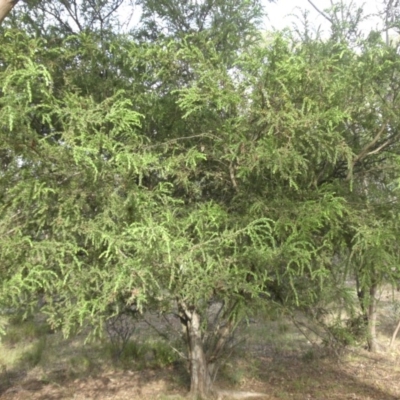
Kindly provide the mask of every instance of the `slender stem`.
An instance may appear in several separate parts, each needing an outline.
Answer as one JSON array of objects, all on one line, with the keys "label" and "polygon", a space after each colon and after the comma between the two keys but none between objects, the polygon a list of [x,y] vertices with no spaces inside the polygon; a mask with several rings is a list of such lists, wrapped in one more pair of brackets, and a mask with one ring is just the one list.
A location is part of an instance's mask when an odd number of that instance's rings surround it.
[{"label": "slender stem", "polygon": [[389,348],[392,348],[393,345],[398,333],[400,329],[400,319],[393,334],[389,345]]},{"label": "slender stem", "polygon": [[312,7],[322,16],[326,19],[332,24],[334,23],[332,19],[325,13],[316,6],[311,0],[307,0]]}]

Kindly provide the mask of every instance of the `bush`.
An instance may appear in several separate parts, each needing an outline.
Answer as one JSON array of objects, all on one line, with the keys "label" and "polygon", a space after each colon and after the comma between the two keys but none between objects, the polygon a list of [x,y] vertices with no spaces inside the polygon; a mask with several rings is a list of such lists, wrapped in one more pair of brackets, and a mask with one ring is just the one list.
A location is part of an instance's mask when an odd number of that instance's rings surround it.
[{"label": "bush", "polygon": [[107,357],[112,359],[114,363],[119,363],[126,367],[134,366],[140,369],[148,367],[155,368],[161,368],[173,364],[179,360],[178,354],[166,343],[162,341],[151,341],[139,342],[130,340],[124,344],[122,349],[114,342],[110,342],[106,344],[104,350]]}]

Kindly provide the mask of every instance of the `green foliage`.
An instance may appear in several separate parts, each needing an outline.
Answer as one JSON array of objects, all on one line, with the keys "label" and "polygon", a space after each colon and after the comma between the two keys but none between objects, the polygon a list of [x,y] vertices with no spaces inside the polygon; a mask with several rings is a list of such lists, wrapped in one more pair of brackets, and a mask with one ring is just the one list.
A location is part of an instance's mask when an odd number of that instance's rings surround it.
[{"label": "green foliage", "polygon": [[172,364],[176,362],[180,361],[180,357],[168,344],[161,341],[151,343],[151,350],[153,351],[154,357],[153,365],[160,367],[164,367]]},{"label": "green foliage", "polygon": [[337,355],[344,348],[348,346],[355,346],[366,341],[367,333],[367,328],[365,319],[363,315],[357,315],[344,321],[337,319],[332,323],[326,326],[327,335],[323,340],[323,344],[329,349],[335,351]]},{"label": "green foliage", "polygon": [[[61,328],[66,336],[88,325],[100,335],[106,320],[129,308],[142,313],[147,307],[164,311],[179,301],[206,318],[209,302],[223,302],[231,312],[224,316],[235,326],[240,318],[264,301],[305,310],[330,303],[333,292],[346,300],[345,281],[356,275],[362,288],[398,278],[398,204],[397,191],[399,170],[398,49],[389,47],[373,35],[355,44],[342,25],[335,26],[330,40],[295,38],[286,31],[263,41],[256,28],[261,12],[259,1],[146,1],[140,27],[127,35],[111,29],[111,15],[104,25],[99,24],[110,6],[102,1],[92,20],[82,16],[89,3],[83,2],[79,12],[83,21],[78,30],[61,23],[66,4],[54,3],[57,9],[43,8],[37,24],[22,17],[12,20],[0,38],[0,209],[1,304],[35,309],[39,295],[45,300],[43,310],[53,328]],[[45,18],[49,9],[57,11],[54,22]]]}]

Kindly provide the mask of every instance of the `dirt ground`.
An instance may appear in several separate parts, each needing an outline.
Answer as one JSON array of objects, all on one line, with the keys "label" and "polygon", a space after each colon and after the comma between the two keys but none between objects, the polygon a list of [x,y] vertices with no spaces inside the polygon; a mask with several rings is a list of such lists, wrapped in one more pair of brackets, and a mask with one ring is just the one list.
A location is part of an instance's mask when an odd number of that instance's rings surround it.
[{"label": "dirt ground", "polygon": [[[399,358],[391,355],[372,355],[362,351],[347,354],[341,362],[333,362],[328,359],[316,360],[306,360],[290,354],[282,354],[278,357],[260,357],[257,367],[259,373],[243,374],[243,378],[236,384],[221,381],[219,385],[225,388],[266,393],[265,399],[275,400],[282,399],[327,399],[391,400],[400,399],[400,365]],[[117,400],[163,399],[165,395],[185,395],[186,391],[185,385],[175,376],[182,373],[172,367],[163,369],[139,371],[105,371],[84,378],[70,379],[63,377],[64,371],[55,371],[59,376],[51,382],[34,379],[28,374],[6,378],[4,371],[2,378],[3,384],[0,399],[9,400],[56,400],[61,399],[94,400],[113,399]]]},{"label": "dirt ground", "polygon": [[[346,400],[400,400],[400,336],[389,350],[390,338],[397,323],[396,314],[398,304],[389,295],[381,299],[378,331],[381,348],[380,353],[372,354],[361,348],[348,348],[339,359],[328,356],[321,347],[317,347],[298,332],[290,321],[256,322],[248,327],[247,339],[234,358],[221,369],[216,386],[222,389],[264,393],[263,399],[276,400],[294,399],[303,400]],[[3,345],[0,349],[0,400],[59,400],[64,399],[87,400],[101,400],[105,399],[126,400],[179,399],[188,392],[188,376],[182,364],[175,362],[165,366],[142,366],[138,368],[115,367],[107,358],[99,360],[99,354],[84,350],[81,342],[76,340],[62,341],[56,334],[49,334],[41,360],[33,367],[28,367],[24,364],[9,361],[11,352],[16,351],[19,344]]]}]

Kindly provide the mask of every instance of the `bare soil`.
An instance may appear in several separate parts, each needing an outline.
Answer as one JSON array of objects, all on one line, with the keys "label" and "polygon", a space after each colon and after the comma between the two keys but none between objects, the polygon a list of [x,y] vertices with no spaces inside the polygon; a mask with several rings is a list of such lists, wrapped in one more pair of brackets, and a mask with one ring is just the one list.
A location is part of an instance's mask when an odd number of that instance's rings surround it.
[{"label": "bare soil", "polygon": [[[381,297],[378,332],[381,352],[372,354],[361,348],[348,348],[339,359],[329,356],[321,347],[317,347],[298,332],[290,321],[256,322],[248,327],[247,340],[237,354],[221,371],[216,386],[221,389],[228,400],[230,391],[240,391],[264,393],[263,399],[328,400],[400,400],[400,337],[391,350],[388,346],[397,323],[393,296],[386,294]],[[188,376],[182,365],[176,362],[164,367],[118,368],[105,358],[99,358],[99,353],[85,348],[79,340],[62,341],[60,336],[48,334],[45,352],[40,363],[34,367],[28,367],[23,363],[14,362],[9,364],[0,358],[0,400],[58,400],[64,399],[87,400],[101,400],[105,399],[126,400],[179,399],[187,395]],[[6,353],[14,350],[4,344],[0,351]],[[86,367],[78,364],[85,364],[89,361]]]},{"label": "bare soil", "polygon": [[[389,400],[400,399],[400,365],[399,356],[387,354],[372,355],[363,351],[348,353],[341,362],[334,362],[327,358],[311,361],[302,359],[294,354],[283,354],[275,357],[259,355],[258,371],[247,376],[244,372],[242,380],[236,384],[224,381],[217,383],[226,389],[266,393],[265,399],[275,400],[282,399],[315,399],[326,400],[330,399]],[[182,372],[172,367],[163,369],[139,371],[127,371],[105,370],[83,378],[68,379],[64,370],[55,371],[52,382],[42,380],[32,377],[30,373],[6,377],[8,372],[3,372],[0,399],[9,400],[56,400],[60,399],[93,400],[113,399],[117,400],[144,400],[170,398],[185,396],[186,386],[173,376]]]}]

